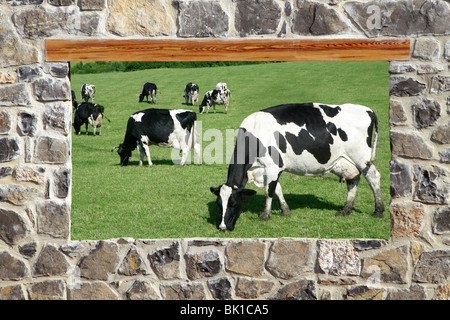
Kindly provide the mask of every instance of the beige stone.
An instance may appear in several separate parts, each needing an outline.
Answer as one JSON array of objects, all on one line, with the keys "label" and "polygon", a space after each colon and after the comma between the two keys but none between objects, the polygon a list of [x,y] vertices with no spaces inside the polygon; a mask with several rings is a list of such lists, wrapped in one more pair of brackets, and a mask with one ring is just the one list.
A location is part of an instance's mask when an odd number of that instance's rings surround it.
[{"label": "beige stone", "polygon": [[226,269],[231,272],[249,276],[258,276],[262,275],[264,268],[264,254],[265,246],[263,243],[255,241],[241,241],[243,242],[231,243],[229,244],[226,249],[227,260]]}]

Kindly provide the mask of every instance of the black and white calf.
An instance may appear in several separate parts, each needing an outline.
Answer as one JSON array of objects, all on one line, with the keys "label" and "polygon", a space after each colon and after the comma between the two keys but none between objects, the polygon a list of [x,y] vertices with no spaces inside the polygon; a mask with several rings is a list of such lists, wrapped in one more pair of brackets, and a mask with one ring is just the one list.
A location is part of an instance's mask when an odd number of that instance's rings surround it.
[{"label": "black and white calf", "polygon": [[86,136],[88,133],[88,123],[94,128],[93,132],[95,137],[96,133],[98,127],[99,131],[99,135],[101,135],[101,130],[104,114],[104,107],[98,104],[94,104],[89,102],[82,102],[77,108],[75,112],[73,125],[75,130],[75,134],[80,134],[80,129],[83,124],[85,124]]},{"label": "black and white calf", "polygon": [[142,102],[145,96],[147,101],[148,102],[149,102],[148,97],[149,95],[152,103],[156,103],[157,86],[153,83],[148,82],[144,84],[142,92],[139,97],[139,102]]},{"label": "black and white calf", "polygon": [[190,103],[190,104],[195,105],[197,102],[198,104],[199,94],[199,87],[197,84],[193,83],[189,82],[191,83],[186,84],[184,91],[184,96],[186,103],[186,105]]},{"label": "black and white calf", "polygon": [[90,98],[93,104],[94,102],[94,98],[96,90],[96,89],[95,85],[87,84],[83,84],[81,88],[81,97],[82,101],[87,102],[88,102]]},{"label": "black and white calf", "polygon": [[254,190],[245,189],[247,182],[253,182],[256,186],[266,188],[266,201],[264,211],[259,218],[266,220],[270,218],[273,194],[278,196],[283,214],[288,214],[289,208],[283,196],[279,178],[284,171],[299,175],[312,176],[320,176],[327,173],[334,173],[346,181],[348,191],[346,205],[337,215],[347,215],[351,213],[361,172],[372,189],[375,199],[375,217],[382,217],[384,208],[380,190],[380,175],[373,163],[378,133],[377,117],[372,110],[364,106],[348,104],[338,106],[313,103],[289,104],[272,107],[252,114],[245,118],[239,129],[233,155],[228,170],[228,175],[226,183],[210,190],[216,195],[221,218],[219,229],[224,230],[233,230],[243,207],[243,196],[255,194]]},{"label": "black and white calf", "polygon": [[199,110],[200,113],[204,113],[204,112],[208,113],[210,107],[213,106],[213,109],[215,113],[215,106],[218,105],[224,105],[225,107],[225,113],[229,112],[228,111],[229,104],[230,92],[228,89],[222,90],[215,89],[207,92],[206,93],[202,102],[200,105]]},{"label": "black and white calf", "polygon": [[178,150],[181,150],[182,154],[180,165],[184,165],[191,149],[194,148],[195,159],[195,163],[200,164],[200,160],[201,153],[200,146],[197,141],[196,128],[196,113],[192,111],[180,109],[176,110],[160,109],[146,109],[132,114],[128,120],[126,131],[123,143],[114,147],[113,150],[117,148],[120,159],[120,163],[123,167],[127,165],[134,149],[138,147],[140,154],[140,160],[139,165],[143,164],[144,155],[146,155],[148,160],[148,165],[152,167],[152,162],[150,156],[149,146],[154,145],[165,147],[171,147]]}]

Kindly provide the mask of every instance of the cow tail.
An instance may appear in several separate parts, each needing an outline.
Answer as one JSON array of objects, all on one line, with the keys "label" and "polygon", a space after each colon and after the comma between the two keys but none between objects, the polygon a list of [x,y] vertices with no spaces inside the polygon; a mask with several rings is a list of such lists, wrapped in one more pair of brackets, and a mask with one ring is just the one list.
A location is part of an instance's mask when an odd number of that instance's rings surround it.
[{"label": "cow tail", "polygon": [[371,164],[374,163],[375,159],[376,148],[378,137],[378,121],[377,117],[374,112],[369,112],[369,115],[371,119],[371,124],[369,130],[372,130],[372,132],[369,132],[369,136],[371,140],[371,133],[373,133],[372,151],[371,156],[370,162]]}]

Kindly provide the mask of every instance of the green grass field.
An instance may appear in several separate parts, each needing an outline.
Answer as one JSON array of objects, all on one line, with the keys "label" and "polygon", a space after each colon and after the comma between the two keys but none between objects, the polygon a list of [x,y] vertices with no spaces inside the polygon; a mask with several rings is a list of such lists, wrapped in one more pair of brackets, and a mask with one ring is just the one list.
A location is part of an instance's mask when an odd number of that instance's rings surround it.
[{"label": "green grass field", "polygon": [[[272,218],[268,221],[260,221],[258,217],[264,206],[264,190],[251,185],[246,186],[257,191],[257,195],[246,199],[243,212],[233,232],[221,232],[216,228],[217,212],[214,195],[208,189],[225,182],[227,169],[225,149],[215,148],[213,155],[223,163],[177,166],[171,162],[171,149],[152,146],[150,151],[154,167],[148,168],[146,158],[142,167],[138,167],[139,151],[135,150],[128,166],[120,167],[118,154],[110,149],[123,141],[127,120],[133,112],[151,107],[177,109],[184,108],[198,112],[198,107],[186,106],[182,97],[185,84],[192,81],[199,84],[201,97],[218,82],[227,82],[232,94],[228,115],[223,113],[223,106],[217,106],[217,113],[197,114],[202,126],[202,134],[213,128],[221,130],[222,134],[202,143],[209,153],[214,145],[223,145],[215,139],[226,141],[226,129],[237,129],[245,116],[260,109],[284,103],[301,102],[318,102],[332,104],[352,103],[366,105],[376,112],[380,123],[376,165],[382,176],[382,194],[387,209],[389,202],[389,162],[390,158],[388,112],[388,62],[285,62],[264,64],[207,68],[167,69],[152,69],[141,71],[72,75],[72,87],[79,102],[82,83],[96,84],[95,102],[105,106],[105,114],[112,122],[104,121],[102,135],[93,137],[91,126],[86,137],[83,126],[81,135],[72,137],[72,155],[73,177],[71,217],[71,236],[73,240],[105,239],[123,237],[143,239],[200,237],[247,238],[307,237],[316,238],[376,238],[385,239],[390,237],[390,222],[388,209],[383,219],[372,218],[374,203],[372,193],[364,178],[361,179],[352,216],[336,217],[335,213],[344,205],[347,191],[345,183],[339,183],[339,178],[331,174],[321,177],[302,177],[284,173],[280,179],[286,199],[291,209],[289,217],[281,216],[278,200],[274,198]],[[143,85],[146,81],[156,83],[159,89],[156,105],[137,102]]]}]

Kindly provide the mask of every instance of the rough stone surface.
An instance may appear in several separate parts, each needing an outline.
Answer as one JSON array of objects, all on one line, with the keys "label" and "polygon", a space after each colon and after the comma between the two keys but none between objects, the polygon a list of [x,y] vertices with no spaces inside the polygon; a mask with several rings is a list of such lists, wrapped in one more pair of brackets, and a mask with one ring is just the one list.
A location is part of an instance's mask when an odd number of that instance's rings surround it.
[{"label": "rough stone surface", "polygon": [[138,252],[135,248],[131,248],[128,252],[126,256],[124,258],[118,270],[118,273],[124,275],[130,276],[140,274],[146,274],[145,266],[141,257]]},{"label": "rough stone surface", "polygon": [[21,167],[17,167],[14,171],[14,178],[18,181],[32,182],[41,185],[44,183],[45,172],[45,168],[40,167],[36,167],[20,166]]},{"label": "rough stone surface", "polygon": [[402,246],[400,247],[379,253],[369,258],[363,259],[362,264],[361,276],[373,284],[379,285],[381,282],[398,283],[406,283],[408,268],[407,256],[408,246]]},{"label": "rough stone surface", "polygon": [[10,286],[0,287],[0,300],[25,300],[25,294],[23,290],[21,285],[14,285]]},{"label": "rough stone surface", "polygon": [[108,285],[103,282],[81,282],[80,285],[74,288],[69,288],[68,293],[68,299],[71,300],[118,300],[119,298],[118,294],[111,289]]},{"label": "rough stone surface", "polygon": [[54,173],[54,192],[56,197],[61,198],[65,198],[68,196],[72,177],[71,174],[71,170],[63,167],[58,170],[57,169]]},{"label": "rough stone surface", "polygon": [[34,159],[36,163],[62,164],[66,163],[69,157],[69,148],[66,140],[51,137],[39,136],[36,140],[34,155]]},{"label": "rough stone surface", "polygon": [[49,280],[35,283],[27,290],[31,300],[63,300],[65,297],[64,292],[65,294],[65,286],[63,280]]},{"label": "rough stone surface", "polygon": [[167,283],[161,284],[161,292],[165,300],[206,300],[205,290],[204,286],[200,283],[194,282],[189,283]]},{"label": "rough stone surface", "polygon": [[437,234],[449,234],[450,232],[450,208],[448,207],[444,207],[437,209],[434,214],[433,223],[433,232]]},{"label": "rough stone surface", "polygon": [[411,63],[405,63],[401,62],[401,63],[393,61],[393,62],[390,63],[389,68],[389,73],[392,74],[402,74],[415,71],[417,70],[417,66],[415,64]]},{"label": "rough stone surface", "polygon": [[19,247],[19,251],[22,256],[27,259],[30,259],[34,257],[37,251],[37,243],[35,242],[32,242],[24,244],[20,246]]},{"label": "rough stone surface", "polygon": [[175,22],[162,0],[110,0],[108,2],[109,14],[106,27],[109,32],[119,36],[134,36],[138,35],[145,36],[171,35],[175,34],[176,30]]},{"label": "rough stone surface", "polygon": [[382,300],[383,296],[384,290],[375,288],[370,288],[367,286],[356,286],[348,289],[344,297],[347,300]]},{"label": "rough stone surface", "polygon": [[440,204],[450,204],[450,172],[444,169],[437,166],[433,166],[430,168],[423,168],[421,172],[414,197],[415,200],[420,201],[425,203]]},{"label": "rough stone surface", "polygon": [[412,193],[412,181],[411,170],[410,166],[404,163],[400,162],[396,160],[390,160],[390,193],[392,198],[406,197]]},{"label": "rough stone surface", "polygon": [[9,113],[5,111],[1,111],[0,109],[0,134],[8,134],[11,128],[11,121]]},{"label": "rough stone surface", "polygon": [[36,131],[37,131],[37,116],[34,114],[26,112],[21,112],[19,115],[19,119],[17,129],[19,134],[23,136],[34,136]]},{"label": "rough stone surface", "polygon": [[227,35],[229,30],[229,16],[222,8],[218,2],[214,1],[199,1],[195,0],[193,1],[176,1],[178,9],[178,35],[181,37],[223,37]]},{"label": "rough stone surface", "polygon": [[51,129],[64,134],[64,135],[68,135],[70,131],[70,126],[71,120],[70,115],[70,107],[65,103],[59,102],[54,103],[50,103],[45,105],[44,115],[43,120],[44,118],[44,129]]},{"label": "rough stone surface", "polygon": [[11,185],[4,184],[6,185],[0,185],[0,202],[7,202],[17,206],[24,205],[28,201],[32,200],[36,198],[41,194],[37,189],[28,187],[24,187],[20,185],[10,184]]},{"label": "rough stone surface", "polygon": [[3,162],[8,162],[15,159],[19,156],[19,143],[17,139],[15,138],[7,137],[3,137],[5,138],[0,138],[0,163]]},{"label": "rough stone surface", "polygon": [[236,31],[241,37],[245,37],[249,35],[257,35],[275,33],[278,27],[281,17],[281,7],[273,0],[259,0],[255,1],[235,0],[237,8],[236,12],[235,23]]},{"label": "rough stone surface", "polygon": [[432,78],[430,88],[430,93],[438,95],[444,92],[450,91],[450,76],[445,76],[437,75]]},{"label": "rough stone surface", "polygon": [[283,286],[270,297],[270,299],[277,300],[317,300],[317,296],[314,281],[307,279],[301,279],[294,282],[287,284]]},{"label": "rough stone surface", "polygon": [[226,269],[231,272],[243,275],[252,276],[256,277],[261,275],[264,271],[264,255],[265,245],[262,243],[254,241],[247,241],[243,242],[230,243],[227,247],[226,250]]},{"label": "rough stone surface", "polygon": [[153,251],[148,257],[152,267],[156,274],[162,279],[173,279],[180,278],[180,264],[179,243],[174,241],[169,247]]},{"label": "rough stone surface", "polygon": [[106,5],[106,3],[105,5],[106,0],[79,0],[78,3],[79,6],[81,10],[86,11],[99,11],[105,9]]},{"label": "rough stone surface", "polygon": [[435,250],[431,251],[423,252],[417,264],[416,264],[412,278],[414,281],[422,283],[445,283],[449,281],[450,273],[450,250]]},{"label": "rough stone surface", "polygon": [[25,263],[22,261],[13,257],[9,252],[5,251],[0,251],[0,279],[5,281],[12,280],[20,280],[24,278],[28,273]]},{"label": "rough stone surface", "polygon": [[2,86],[0,86],[0,106],[26,106],[31,104],[31,100],[26,87],[22,82],[17,84],[13,84]]},{"label": "rough stone surface", "polygon": [[7,243],[11,245],[15,244],[19,242],[27,236],[29,230],[23,218],[16,212],[11,210],[7,210],[0,208],[0,239]]},{"label": "rough stone surface", "polygon": [[186,266],[186,274],[190,280],[194,280],[199,279],[205,277],[212,277],[216,275],[222,270],[220,258],[216,251],[207,251],[199,253],[191,254],[185,254]]},{"label": "rough stone surface", "polygon": [[432,133],[431,140],[440,144],[450,144],[450,122],[448,123],[440,126]]},{"label": "rough stone surface", "polygon": [[80,276],[87,279],[96,280],[108,280],[108,275],[114,273],[116,267],[119,262],[118,250],[118,245],[112,242],[108,241],[99,241],[97,247],[93,250],[86,256],[80,261],[79,266],[81,272]]},{"label": "rough stone surface", "polygon": [[425,221],[424,220],[425,210],[422,204],[415,203],[396,203],[391,205],[391,236],[396,237],[411,237],[409,238],[417,237],[423,229]]},{"label": "rough stone surface", "polygon": [[43,234],[47,234],[57,238],[66,238],[69,236],[70,220],[70,213],[66,203],[62,201],[49,200],[36,204],[37,222],[37,229],[39,233]]},{"label": "rough stone surface", "polygon": [[359,256],[352,243],[346,240],[318,240],[318,265],[323,273],[339,276],[344,275],[359,275],[361,266]]},{"label": "rough stone surface", "polygon": [[450,163],[450,148],[444,150],[439,152],[440,160],[440,162],[448,164]]},{"label": "rough stone surface", "polygon": [[424,140],[421,136],[416,133],[405,133],[401,132],[392,131],[390,132],[391,148],[391,152],[393,156],[400,156],[408,158],[431,159],[433,155],[432,149]]},{"label": "rough stone surface", "polygon": [[389,82],[390,89],[389,94],[392,96],[404,97],[409,96],[417,96],[421,94],[425,89],[426,85],[410,77],[390,77]]},{"label": "rough stone surface", "polygon": [[71,99],[71,95],[70,84],[65,80],[50,78],[41,78],[33,82],[34,95],[37,100],[42,101],[68,100]]},{"label": "rough stone surface", "polygon": [[428,127],[433,125],[437,122],[441,115],[441,107],[439,103],[431,99],[423,99],[412,106],[414,118],[414,123],[415,127],[419,129]]},{"label": "rough stone surface", "polygon": [[406,125],[407,117],[406,113],[400,101],[395,100],[391,100],[390,102],[389,111],[389,120],[391,125]]},{"label": "rough stone surface", "polygon": [[232,287],[230,282],[227,278],[223,277],[225,278],[221,278],[213,280],[208,280],[207,284],[209,289],[212,294],[213,298],[216,300],[231,300],[232,298]]},{"label": "rough stone surface", "polygon": [[63,253],[56,248],[52,245],[46,245],[41,251],[37,258],[32,267],[32,275],[35,277],[49,276],[66,275],[70,267],[68,262]]},{"label": "rough stone surface", "polygon": [[273,281],[261,280],[251,279],[243,277],[239,277],[236,286],[236,296],[246,299],[255,299],[265,294],[270,292],[274,285]]},{"label": "rough stone surface", "polygon": [[436,300],[450,300],[450,283],[439,285],[436,291],[436,294],[434,298]]},{"label": "rough stone surface", "polygon": [[161,298],[158,293],[158,291],[153,284],[146,280],[136,280],[131,287],[127,290],[126,295],[129,300],[160,300]]},{"label": "rough stone surface", "polygon": [[415,41],[415,42],[412,54],[413,57],[431,61],[439,58],[441,54],[440,42],[437,40],[433,38],[420,38]]},{"label": "rough stone surface", "polygon": [[310,272],[313,270],[312,254],[313,250],[311,243],[307,242],[291,240],[281,240],[274,243],[270,250],[270,254],[265,268],[276,277],[283,279],[289,279],[297,276],[303,273]]},{"label": "rough stone surface", "polygon": [[25,64],[32,64],[38,62],[38,50],[34,47],[23,43],[20,38],[16,34],[13,26],[9,23],[7,19],[2,18],[0,22],[0,43],[2,43],[0,50],[0,67],[4,68],[5,67],[15,66]]}]

